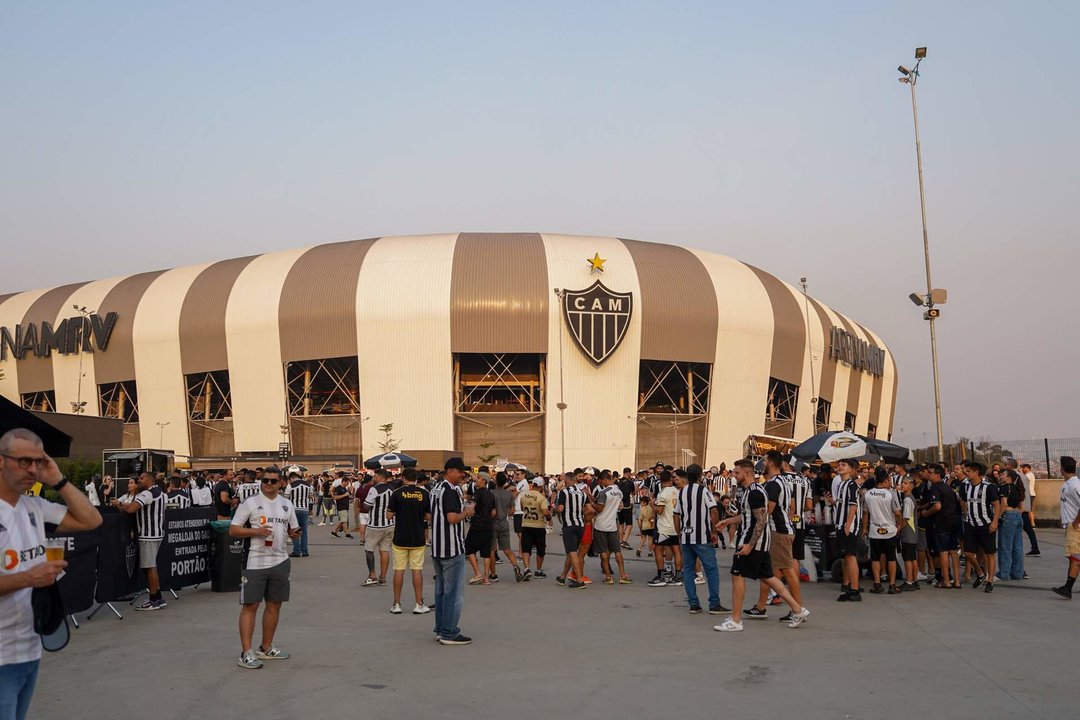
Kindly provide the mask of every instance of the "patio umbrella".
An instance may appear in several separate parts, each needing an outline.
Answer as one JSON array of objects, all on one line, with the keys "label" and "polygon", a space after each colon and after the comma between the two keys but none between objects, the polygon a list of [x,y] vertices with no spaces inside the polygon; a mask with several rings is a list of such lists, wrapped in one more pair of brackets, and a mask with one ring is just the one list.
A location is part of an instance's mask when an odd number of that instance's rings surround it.
[{"label": "patio umbrella", "polygon": [[404,453],[385,453],[375,456],[364,461],[364,467],[369,469],[390,468],[413,467],[417,466],[417,459]]},{"label": "patio umbrella", "polygon": [[792,450],[792,457],[805,461],[821,460],[823,462],[834,462],[847,459],[871,462],[882,460],[889,462],[907,462],[910,455],[908,449],[885,441],[858,435],[849,431],[827,431],[818,434],[805,441]]}]

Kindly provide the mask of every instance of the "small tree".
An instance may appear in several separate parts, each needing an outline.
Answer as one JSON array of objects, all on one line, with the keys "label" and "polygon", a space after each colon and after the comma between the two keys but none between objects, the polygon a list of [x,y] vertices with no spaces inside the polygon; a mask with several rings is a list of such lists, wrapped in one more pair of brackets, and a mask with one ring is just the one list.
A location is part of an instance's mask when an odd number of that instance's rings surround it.
[{"label": "small tree", "polygon": [[382,432],[384,436],[382,441],[378,443],[380,450],[384,453],[396,452],[400,446],[400,440],[396,439],[392,437],[393,423],[387,423],[379,427],[380,432]]},{"label": "small tree", "polygon": [[[480,461],[481,465],[488,465],[498,458],[498,453],[493,454],[483,455],[477,456]],[[495,443],[490,441],[486,441],[480,444],[480,446],[485,452],[491,448]]]}]

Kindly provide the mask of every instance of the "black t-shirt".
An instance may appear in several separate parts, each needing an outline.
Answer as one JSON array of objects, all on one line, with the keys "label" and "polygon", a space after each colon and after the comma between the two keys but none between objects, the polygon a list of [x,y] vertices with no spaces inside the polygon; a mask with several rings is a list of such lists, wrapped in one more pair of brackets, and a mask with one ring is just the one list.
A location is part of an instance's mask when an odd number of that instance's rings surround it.
[{"label": "black t-shirt", "polygon": [[485,487],[476,489],[473,495],[473,499],[476,504],[475,513],[471,520],[471,529],[474,528],[479,531],[490,531],[493,526],[493,520],[490,513],[495,509],[495,499],[493,493]]},{"label": "black t-shirt", "polygon": [[425,546],[425,516],[429,508],[429,494],[427,490],[415,485],[403,485],[391,493],[387,509],[394,513],[394,524],[393,545],[404,548],[416,548]]},{"label": "black t-shirt", "polygon": [[336,509],[340,511],[348,511],[351,498],[351,493],[348,486],[344,482],[333,489],[333,497],[336,503]]},{"label": "black t-shirt", "polygon": [[940,510],[932,515],[935,527],[943,531],[950,529],[951,525],[955,520],[958,510],[958,503],[956,494],[951,487],[943,482],[932,484],[929,490],[928,497],[929,504],[940,503]]},{"label": "black t-shirt", "polygon": [[624,478],[618,481],[616,485],[623,495],[621,509],[631,509],[632,505],[632,498],[634,494],[635,485],[633,480]]},{"label": "black t-shirt", "polygon": [[[231,485],[227,481],[221,480],[213,486],[213,502],[216,513],[220,516],[226,516],[230,515],[232,508],[231,501],[234,495]],[[222,493],[226,493],[228,500],[223,502],[221,498]]]}]

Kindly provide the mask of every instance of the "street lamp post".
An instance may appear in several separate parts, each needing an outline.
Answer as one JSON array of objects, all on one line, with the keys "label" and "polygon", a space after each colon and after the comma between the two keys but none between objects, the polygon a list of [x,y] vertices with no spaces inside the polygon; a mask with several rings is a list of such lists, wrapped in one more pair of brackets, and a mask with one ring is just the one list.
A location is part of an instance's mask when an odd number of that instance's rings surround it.
[{"label": "street lamp post", "polygon": [[[563,338],[564,332],[560,316],[559,329],[559,400],[557,407],[559,411],[560,433],[561,471],[565,475],[566,469],[565,426],[565,412],[567,408],[564,395],[564,371]],[[560,315],[564,314],[562,305],[565,301],[564,295],[565,291],[559,288],[555,288],[554,293],[558,297],[560,305]]]},{"label": "street lamp post", "polygon": [[935,305],[944,303],[948,294],[942,289],[934,290],[931,278],[931,266],[926,214],[925,192],[920,133],[915,86],[920,74],[919,70],[921,62],[926,56],[926,47],[916,48],[915,54],[916,62],[911,70],[901,66],[897,69],[901,74],[899,81],[907,84],[910,88],[913,116],[919,186],[922,229],[924,251],[926,282],[926,296],[920,296],[915,292],[909,297],[916,304],[927,308],[923,315],[929,324],[935,404],[935,414],[937,434],[937,458],[940,463],[943,457],[943,434],[935,321],[940,315],[940,311]]},{"label": "street lamp post", "polygon": [[163,436],[164,428],[171,424],[170,421],[163,422],[159,422],[155,423],[159,428],[159,442],[158,449],[163,449]]},{"label": "street lamp post", "polygon": [[71,403],[72,407],[73,413],[82,415],[85,411],[85,404],[81,399],[81,389],[83,374],[83,353],[84,335],[89,317],[94,311],[88,311],[85,306],[80,306],[76,304],[72,306],[80,316],[80,328],[77,336],[77,351],[79,355],[79,361],[77,385],[77,402]]}]

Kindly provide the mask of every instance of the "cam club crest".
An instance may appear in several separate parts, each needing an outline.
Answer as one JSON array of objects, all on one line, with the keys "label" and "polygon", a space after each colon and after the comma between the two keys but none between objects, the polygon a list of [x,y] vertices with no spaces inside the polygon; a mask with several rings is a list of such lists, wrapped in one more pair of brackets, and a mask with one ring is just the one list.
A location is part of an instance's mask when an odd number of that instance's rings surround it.
[{"label": "cam club crest", "polygon": [[564,319],[571,335],[582,352],[597,366],[603,364],[616,350],[626,335],[632,312],[632,293],[618,293],[606,288],[598,278],[589,288],[579,291],[565,291],[563,306]]}]

